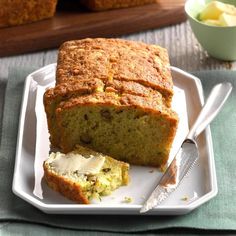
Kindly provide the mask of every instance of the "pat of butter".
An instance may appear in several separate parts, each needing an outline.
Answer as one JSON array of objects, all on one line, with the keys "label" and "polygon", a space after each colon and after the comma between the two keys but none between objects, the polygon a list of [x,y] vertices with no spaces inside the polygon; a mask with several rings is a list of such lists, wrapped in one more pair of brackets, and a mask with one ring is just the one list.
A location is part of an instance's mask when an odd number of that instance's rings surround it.
[{"label": "pat of butter", "polygon": [[224,13],[223,12],[220,16],[219,20],[221,24],[221,25],[226,26],[236,26],[236,15],[231,15]]},{"label": "pat of butter", "polygon": [[90,157],[86,158],[79,154],[71,152],[67,154],[59,153],[61,152],[57,152],[55,153],[51,153],[50,155],[50,159],[52,159],[51,163],[50,164],[56,171],[63,174],[68,173],[72,173],[76,172],[78,174],[91,174],[93,175],[99,173],[104,163],[105,159],[105,157],[101,156],[94,156],[90,155]]},{"label": "pat of butter", "polygon": [[210,20],[208,19],[218,20],[221,14],[224,13],[231,15],[236,15],[236,10],[235,6],[228,4],[223,3],[218,1],[211,1],[200,14],[199,18],[201,19],[199,20]]},{"label": "pat of butter", "polygon": [[203,22],[208,25],[215,26],[223,26],[219,20],[214,20],[208,19],[210,20],[204,20]]}]

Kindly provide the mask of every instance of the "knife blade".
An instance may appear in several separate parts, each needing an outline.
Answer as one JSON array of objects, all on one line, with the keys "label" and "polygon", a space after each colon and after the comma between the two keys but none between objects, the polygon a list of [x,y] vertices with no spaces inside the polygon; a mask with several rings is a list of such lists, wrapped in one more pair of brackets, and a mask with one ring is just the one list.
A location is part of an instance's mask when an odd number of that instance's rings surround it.
[{"label": "knife blade", "polygon": [[152,193],[140,211],[140,213],[143,213],[149,210],[154,206],[158,205],[163,201],[176,189],[178,185],[191,169],[198,158],[199,156],[197,145],[195,141],[187,139],[183,142],[181,147],[173,160],[160,180],[157,186]]},{"label": "knife blade", "polygon": [[169,197],[169,195],[175,191],[182,181],[188,174],[198,159],[199,155],[198,148],[197,144],[195,140],[196,138],[207,126],[216,116],[219,112],[230,94],[232,90],[232,85],[229,83],[222,83],[215,86],[212,90],[205,104],[188,134],[186,138],[183,142],[179,150],[171,163],[165,172],[157,185],[154,190],[141,208],[140,213],[144,213],[150,210],[156,206],[160,204]]}]

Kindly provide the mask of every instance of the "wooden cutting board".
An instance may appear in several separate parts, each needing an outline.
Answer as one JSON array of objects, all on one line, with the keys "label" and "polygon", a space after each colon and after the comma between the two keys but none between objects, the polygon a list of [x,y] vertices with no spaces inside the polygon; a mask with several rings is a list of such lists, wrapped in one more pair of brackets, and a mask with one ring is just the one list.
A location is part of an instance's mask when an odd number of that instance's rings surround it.
[{"label": "wooden cutting board", "polygon": [[182,22],[187,19],[184,12],[184,0],[159,0],[157,4],[153,4],[137,7],[100,12],[89,12],[78,6],[66,6],[63,10],[59,9],[53,18],[25,25],[5,28],[0,29],[0,56],[6,56],[58,47],[63,42],[68,40],[79,39],[87,37],[114,37],[122,35],[165,26]]}]

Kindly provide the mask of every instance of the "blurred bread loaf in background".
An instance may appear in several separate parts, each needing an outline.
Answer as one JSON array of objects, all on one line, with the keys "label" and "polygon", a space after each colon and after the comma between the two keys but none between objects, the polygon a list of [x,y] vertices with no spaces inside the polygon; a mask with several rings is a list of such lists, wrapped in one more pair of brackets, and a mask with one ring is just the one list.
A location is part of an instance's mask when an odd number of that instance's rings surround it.
[{"label": "blurred bread loaf in background", "polygon": [[147,4],[154,3],[157,1],[155,0],[81,0],[82,4],[92,11],[101,11],[111,9],[123,8],[130,7],[138,6]]},{"label": "blurred bread loaf in background", "polygon": [[75,0],[71,1],[67,0],[0,0],[0,28],[3,27],[13,26],[25,24],[34,22],[53,17],[56,11],[56,6],[59,5],[60,9],[58,10],[64,10],[63,6],[70,6],[66,10],[70,9],[74,11],[74,6],[81,6],[82,10],[84,6],[84,8],[92,11],[102,11],[106,10],[122,8],[138,6],[156,2],[156,0]]},{"label": "blurred bread loaf in background", "polygon": [[56,10],[57,0],[1,0],[0,3],[0,27],[2,27],[18,25],[29,23],[49,18],[54,16]]}]

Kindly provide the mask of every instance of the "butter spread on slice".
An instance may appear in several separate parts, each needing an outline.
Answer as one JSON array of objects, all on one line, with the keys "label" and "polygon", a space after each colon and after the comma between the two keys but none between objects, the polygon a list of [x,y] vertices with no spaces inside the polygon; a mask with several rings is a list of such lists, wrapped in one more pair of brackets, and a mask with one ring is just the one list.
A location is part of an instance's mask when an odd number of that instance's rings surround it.
[{"label": "butter spread on slice", "polygon": [[104,163],[105,159],[105,157],[100,155],[99,156],[95,156],[91,155],[90,156],[89,158],[86,158],[79,154],[71,152],[72,153],[65,154],[58,152],[54,153],[51,153],[49,157],[52,159],[51,164],[50,162],[51,167],[61,174],[71,173],[75,172],[78,174],[89,174],[94,175],[99,173]]}]

